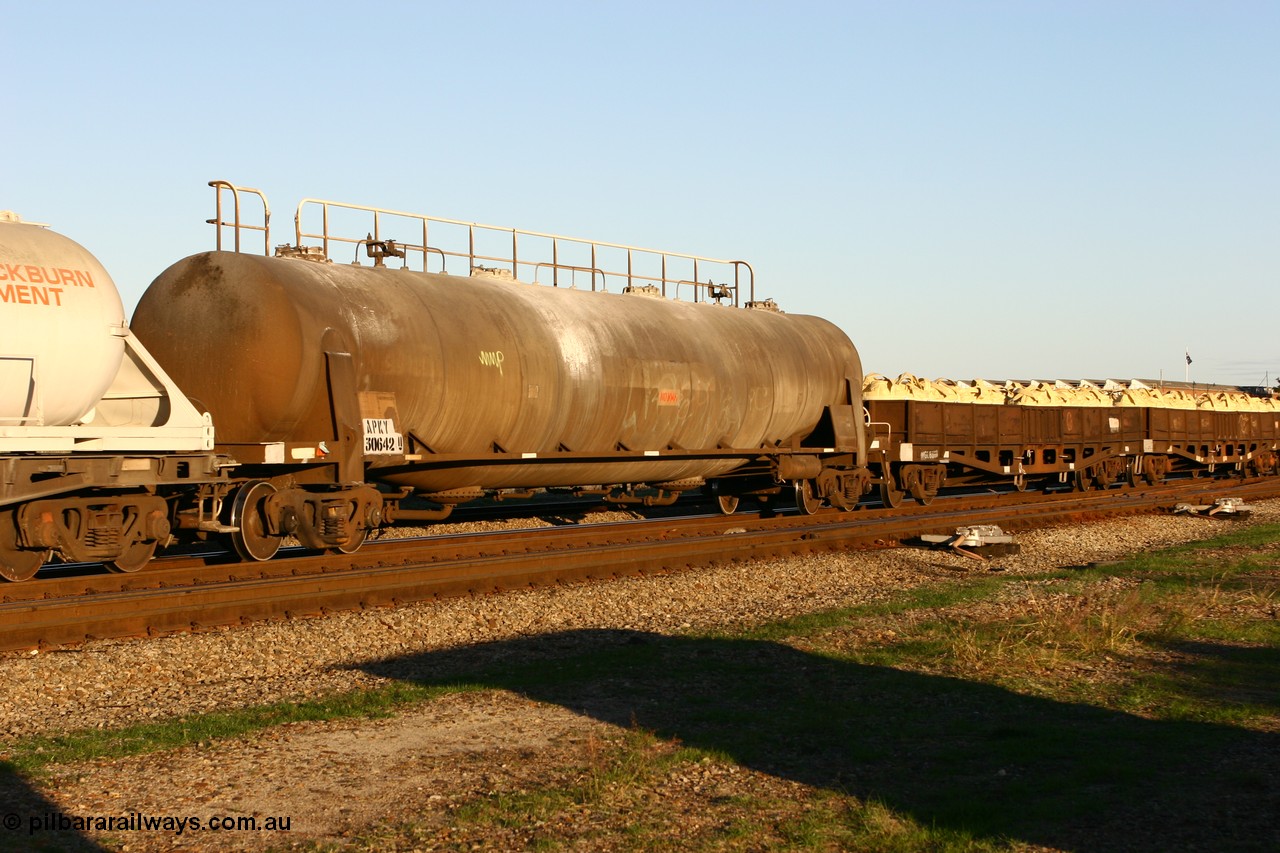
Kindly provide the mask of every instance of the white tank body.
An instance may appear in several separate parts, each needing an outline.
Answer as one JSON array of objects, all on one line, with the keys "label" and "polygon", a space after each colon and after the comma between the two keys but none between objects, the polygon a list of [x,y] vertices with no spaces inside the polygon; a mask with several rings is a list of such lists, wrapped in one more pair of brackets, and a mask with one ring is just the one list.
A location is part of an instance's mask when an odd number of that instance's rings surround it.
[{"label": "white tank body", "polygon": [[92,420],[93,410],[120,369],[127,331],[122,303],[116,286],[99,261],[81,245],[42,226],[22,222],[8,212],[0,212],[0,426],[67,426]]}]

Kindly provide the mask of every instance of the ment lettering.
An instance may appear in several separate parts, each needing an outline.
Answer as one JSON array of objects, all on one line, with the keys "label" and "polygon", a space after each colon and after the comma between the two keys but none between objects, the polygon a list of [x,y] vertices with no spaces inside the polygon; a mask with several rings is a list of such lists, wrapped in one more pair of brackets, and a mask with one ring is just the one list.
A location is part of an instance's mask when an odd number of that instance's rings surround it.
[{"label": "ment lettering", "polygon": [[51,305],[57,307],[62,305],[61,299],[62,287],[48,287],[29,284],[17,284],[11,283],[0,288],[0,302],[27,305]]}]

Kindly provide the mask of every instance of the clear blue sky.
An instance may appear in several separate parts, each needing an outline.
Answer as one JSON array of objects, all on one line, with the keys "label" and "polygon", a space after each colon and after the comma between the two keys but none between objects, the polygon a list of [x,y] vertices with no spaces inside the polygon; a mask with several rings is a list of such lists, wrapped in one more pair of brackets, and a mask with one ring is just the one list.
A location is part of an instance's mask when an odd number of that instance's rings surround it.
[{"label": "clear blue sky", "polygon": [[743,2],[39,2],[2,0],[5,149],[0,165],[0,206],[53,226],[95,251],[115,277],[130,309],[152,277],[182,256],[212,247],[213,177],[263,189],[271,199],[282,243],[297,200],[311,196],[751,261],[760,291],[792,312],[824,315],[848,331],[870,371],[938,376],[1183,377],[1185,347],[1197,381],[1257,383],[1280,375],[1280,2]]}]

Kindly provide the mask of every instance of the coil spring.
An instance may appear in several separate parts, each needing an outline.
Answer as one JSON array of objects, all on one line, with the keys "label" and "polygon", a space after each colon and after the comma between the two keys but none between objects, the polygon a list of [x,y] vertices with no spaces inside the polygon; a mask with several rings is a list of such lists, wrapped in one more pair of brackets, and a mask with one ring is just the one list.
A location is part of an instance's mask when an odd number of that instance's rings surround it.
[{"label": "coil spring", "polygon": [[89,548],[117,547],[121,540],[121,530],[117,527],[94,526],[87,530],[85,536],[85,543]]},{"label": "coil spring", "polygon": [[117,548],[121,541],[123,532],[124,518],[121,512],[91,512],[83,539],[88,548]]},{"label": "coil spring", "polygon": [[860,481],[855,477],[844,477],[842,482],[845,500],[855,504],[862,496],[862,490]]},{"label": "coil spring", "polygon": [[343,505],[325,505],[321,525],[321,535],[327,539],[340,537],[345,532],[347,521],[342,511]]}]

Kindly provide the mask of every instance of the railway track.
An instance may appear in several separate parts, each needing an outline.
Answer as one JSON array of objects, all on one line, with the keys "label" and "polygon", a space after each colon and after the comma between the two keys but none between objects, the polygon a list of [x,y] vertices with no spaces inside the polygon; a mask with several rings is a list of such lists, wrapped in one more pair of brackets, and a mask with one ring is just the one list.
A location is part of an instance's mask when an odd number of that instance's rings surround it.
[{"label": "railway track", "polygon": [[145,572],[48,578],[0,587],[0,650],[59,647],[101,638],[153,635],[361,608],[380,607],[451,596],[488,594],[516,588],[691,568],[732,560],[749,560],[842,549],[891,545],[929,533],[949,533],[959,526],[994,523],[1011,530],[1169,509],[1178,502],[1205,503],[1229,494],[1253,500],[1280,495],[1276,477],[1245,481],[1189,480],[1155,487],[1088,493],[1030,494],[1012,505],[1005,494],[939,499],[933,506],[806,515],[780,513],[768,518],[756,513],[691,516],[372,542],[355,555],[298,553],[263,563],[233,563],[220,556],[192,555],[161,559]]}]

